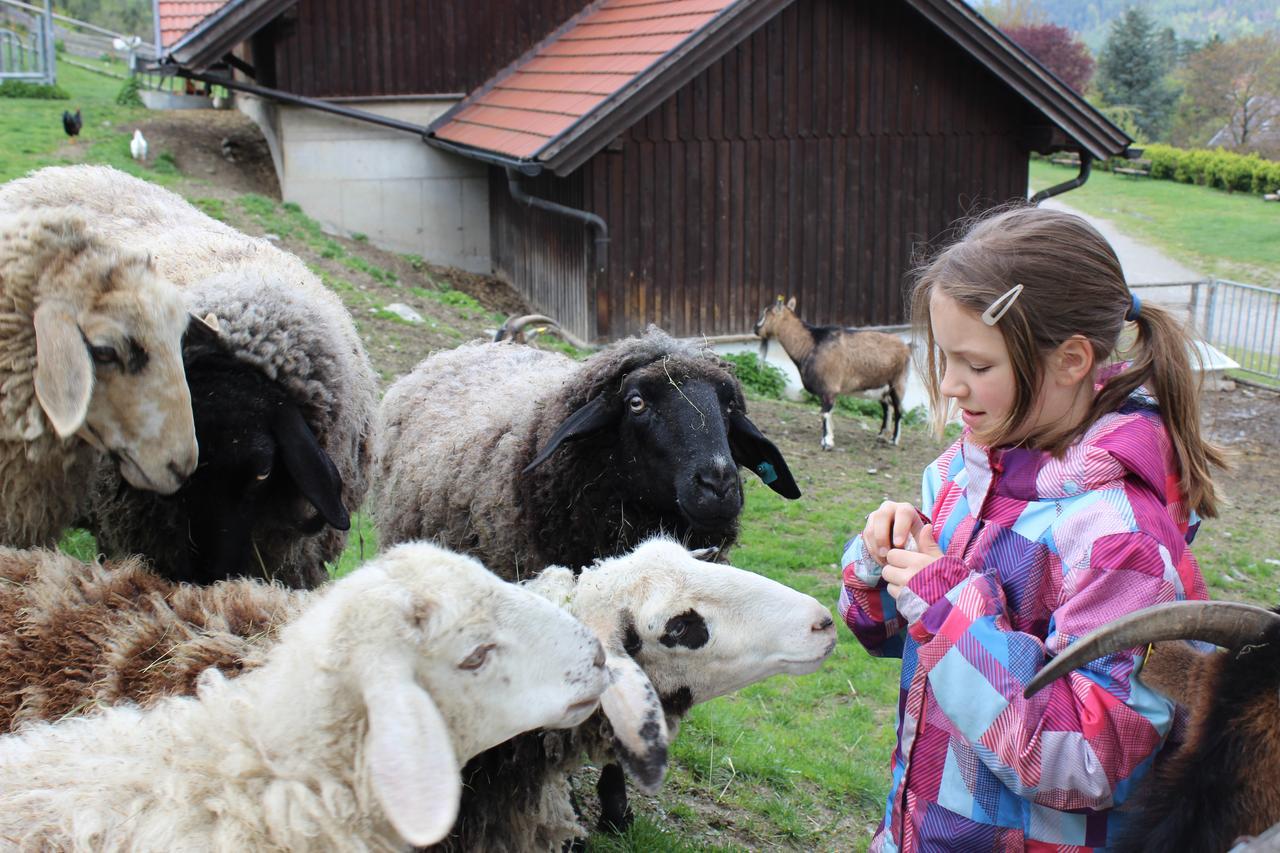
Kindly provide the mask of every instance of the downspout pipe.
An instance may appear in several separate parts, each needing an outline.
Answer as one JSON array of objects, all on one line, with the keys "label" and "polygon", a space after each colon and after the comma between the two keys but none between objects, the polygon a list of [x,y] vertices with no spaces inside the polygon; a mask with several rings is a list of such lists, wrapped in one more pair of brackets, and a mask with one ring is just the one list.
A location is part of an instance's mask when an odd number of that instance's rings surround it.
[{"label": "downspout pipe", "polygon": [[564,205],[542,198],[530,195],[519,185],[519,172],[510,166],[506,170],[509,190],[513,199],[528,206],[580,221],[595,230],[595,259],[598,270],[603,272],[607,265],[607,253],[609,241],[608,228],[604,219],[593,213]]},{"label": "downspout pipe", "polygon": [[1091,171],[1092,155],[1087,152],[1082,152],[1080,156],[1080,170],[1077,177],[1047,188],[1033,195],[1030,200],[1031,205],[1036,205],[1049,198],[1080,187],[1087,181]]}]

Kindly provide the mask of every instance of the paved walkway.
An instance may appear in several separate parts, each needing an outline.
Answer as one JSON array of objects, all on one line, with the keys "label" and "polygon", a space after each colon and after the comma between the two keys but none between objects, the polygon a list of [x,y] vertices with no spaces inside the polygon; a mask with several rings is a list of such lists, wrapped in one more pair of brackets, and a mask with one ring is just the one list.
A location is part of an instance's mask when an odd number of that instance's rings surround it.
[{"label": "paved walkway", "polygon": [[1191,281],[1203,278],[1204,274],[1184,266],[1153,247],[1125,235],[1109,220],[1091,216],[1069,205],[1070,193],[1043,201],[1040,206],[1078,215],[1094,226],[1111,244],[1119,258],[1127,280],[1132,283],[1175,282]]}]

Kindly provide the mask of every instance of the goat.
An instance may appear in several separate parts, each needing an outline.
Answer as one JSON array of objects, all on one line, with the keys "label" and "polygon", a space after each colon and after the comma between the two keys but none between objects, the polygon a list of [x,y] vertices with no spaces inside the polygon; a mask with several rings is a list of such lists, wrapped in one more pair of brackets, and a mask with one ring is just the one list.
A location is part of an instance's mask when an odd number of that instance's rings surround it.
[{"label": "goat", "polygon": [[780,295],[774,304],[765,308],[754,328],[754,333],[761,338],[762,359],[770,337],[777,338],[799,371],[804,388],[821,399],[823,426],[821,446],[824,450],[834,449],[834,436],[831,424],[831,412],[838,396],[867,391],[875,391],[882,408],[881,436],[887,428],[890,406],[893,410],[892,444],[898,444],[900,437],[901,405],[910,360],[910,348],[894,335],[873,331],[861,331],[835,326],[812,326],[795,315],[796,301],[794,297],[784,303]]},{"label": "goat", "polygon": [[[1085,635],[1043,667],[1024,691],[1028,697],[1090,661],[1123,650],[1153,644],[1138,677],[1150,687],[1189,709],[1186,739],[1166,756],[1159,756],[1149,776],[1132,801],[1134,812],[1112,850],[1226,851],[1239,836],[1258,835],[1280,819],[1280,613],[1236,602],[1183,601],[1161,604],[1131,613]],[[1197,640],[1225,647],[1226,653],[1204,653],[1179,640]]]}]

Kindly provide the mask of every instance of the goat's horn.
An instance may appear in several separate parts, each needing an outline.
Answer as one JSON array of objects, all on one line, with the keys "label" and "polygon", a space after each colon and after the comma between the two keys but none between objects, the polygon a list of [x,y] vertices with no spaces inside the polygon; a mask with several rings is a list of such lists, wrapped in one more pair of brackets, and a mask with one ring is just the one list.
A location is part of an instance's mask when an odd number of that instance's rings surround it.
[{"label": "goat's horn", "polygon": [[541,322],[547,323],[559,329],[558,323],[553,319],[547,316],[539,314],[530,314],[511,318],[504,323],[495,336],[495,341],[501,341],[513,337],[526,325],[530,323]]},{"label": "goat's horn", "polygon": [[1126,615],[1083,636],[1042,668],[1026,687],[1023,695],[1028,698],[1058,678],[1088,662],[1116,651],[1168,640],[1198,640],[1229,648],[1262,640],[1280,624],[1280,615],[1260,607],[1236,602],[1212,601],[1181,601],[1156,605]]}]

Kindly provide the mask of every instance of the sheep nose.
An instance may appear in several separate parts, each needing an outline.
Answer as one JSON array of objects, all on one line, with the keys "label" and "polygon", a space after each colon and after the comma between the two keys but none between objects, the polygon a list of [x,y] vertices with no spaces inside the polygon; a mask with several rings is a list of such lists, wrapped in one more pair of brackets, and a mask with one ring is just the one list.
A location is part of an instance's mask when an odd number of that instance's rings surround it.
[{"label": "sheep nose", "polygon": [[825,615],[812,625],[811,630],[816,633],[824,632],[833,627],[834,621],[830,615]]},{"label": "sheep nose", "polygon": [[697,486],[712,493],[716,497],[722,499],[729,495],[736,481],[736,470],[725,468],[700,471],[695,475],[694,479]]}]

